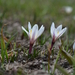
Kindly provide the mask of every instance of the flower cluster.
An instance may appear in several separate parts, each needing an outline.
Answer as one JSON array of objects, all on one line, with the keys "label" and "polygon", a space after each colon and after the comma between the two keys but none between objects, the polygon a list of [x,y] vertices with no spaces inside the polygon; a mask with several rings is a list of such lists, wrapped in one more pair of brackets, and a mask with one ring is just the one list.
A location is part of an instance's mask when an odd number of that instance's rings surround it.
[{"label": "flower cluster", "polygon": [[[22,25],[22,28],[27,34],[29,36],[30,42],[29,54],[31,54],[32,48],[33,45],[36,40],[40,35],[41,37],[41,35],[44,31],[45,27],[42,25],[38,31],[38,25],[36,23],[31,29],[31,25],[29,21],[28,23],[28,32]],[[62,36],[65,32],[67,29],[67,28],[66,26],[63,30],[62,27],[62,25],[59,25],[56,29],[55,26],[54,22],[53,22],[50,29],[51,34],[52,38],[52,43],[50,49],[51,50],[56,40]]]}]

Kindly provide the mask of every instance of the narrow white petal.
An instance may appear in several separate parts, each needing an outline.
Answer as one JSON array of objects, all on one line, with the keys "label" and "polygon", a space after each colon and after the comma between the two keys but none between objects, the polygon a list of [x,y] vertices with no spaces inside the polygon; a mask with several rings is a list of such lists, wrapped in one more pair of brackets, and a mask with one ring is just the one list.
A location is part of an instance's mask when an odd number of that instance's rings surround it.
[{"label": "narrow white petal", "polygon": [[62,27],[62,25],[60,25],[57,27],[57,31],[61,31]]},{"label": "narrow white petal", "polygon": [[31,30],[31,25],[29,21],[28,24],[28,30]]},{"label": "narrow white petal", "polygon": [[31,30],[32,30],[32,33],[30,33],[30,37],[31,39],[34,38],[35,40],[35,35],[38,29],[38,25],[36,23]]},{"label": "narrow white petal", "polygon": [[58,38],[62,36],[65,32],[67,29],[66,27],[60,31],[57,37]]},{"label": "narrow white petal", "polygon": [[22,25],[22,29],[28,34],[28,32]]},{"label": "narrow white petal", "polygon": [[53,34],[56,32],[54,32],[55,30],[55,26],[54,21],[51,26],[50,32],[51,30],[51,35],[53,38]]},{"label": "narrow white petal", "polygon": [[42,25],[39,30],[38,33],[38,34],[37,38],[43,33],[45,28],[44,27],[43,25]]},{"label": "narrow white petal", "polygon": [[55,31],[54,35],[55,33],[55,40],[57,38],[59,33],[58,33],[57,29],[53,30]]},{"label": "narrow white petal", "polygon": [[37,27],[38,29],[38,25],[36,24],[32,27],[32,31],[33,30]]},{"label": "narrow white petal", "polygon": [[58,37],[60,32],[61,32],[62,28],[62,25],[58,26],[55,30],[55,38],[57,38]]},{"label": "narrow white petal", "polygon": [[32,29],[32,33],[33,35],[35,31],[36,32],[37,29],[38,31],[38,26],[39,25],[35,24]]},{"label": "narrow white petal", "polygon": [[73,45],[73,50],[75,50],[75,42]]},{"label": "narrow white petal", "polygon": [[36,25],[36,29],[34,31],[33,37],[34,35],[34,39],[35,41],[38,35],[38,26],[39,25],[35,24]]}]

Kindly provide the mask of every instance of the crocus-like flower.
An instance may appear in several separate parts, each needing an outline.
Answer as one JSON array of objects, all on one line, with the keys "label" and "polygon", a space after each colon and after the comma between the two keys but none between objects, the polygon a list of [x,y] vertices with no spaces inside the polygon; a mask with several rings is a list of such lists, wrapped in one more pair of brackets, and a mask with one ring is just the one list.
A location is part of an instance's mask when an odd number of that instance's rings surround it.
[{"label": "crocus-like flower", "polygon": [[75,51],[75,42],[73,45],[73,51]]},{"label": "crocus-like flower", "polygon": [[52,41],[50,49],[50,52],[56,40],[62,36],[67,29],[66,26],[63,30],[62,27],[62,25],[59,25],[56,29],[55,26],[54,21],[51,26],[51,30],[50,28],[51,31]]},{"label": "crocus-like flower", "polygon": [[62,25],[59,25],[56,29],[55,26],[54,21],[51,26],[51,35],[53,39],[53,41],[55,41],[62,36],[67,29],[66,27],[62,29]]},{"label": "crocus-like flower", "polygon": [[[62,25],[61,25],[56,28],[55,27],[54,21],[51,26],[50,33],[51,31],[52,40],[50,48],[48,51],[48,63],[49,65],[50,63],[50,59],[51,51],[56,40],[62,36],[67,29],[66,26],[63,30],[62,27]],[[48,65],[49,69],[51,67]],[[53,73],[55,71],[54,69]],[[54,67],[55,69],[55,66]]]},{"label": "crocus-like flower", "polygon": [[30,41],[30,45],[29,54],[31,54],[32,48],[33,45],[36,39],[42,34],[44,30],[44,26],[42,25],[38,31],[38,25],[36,23],[31,29],[31,25],[29,21],[28,23],[28,32],[22,25],[22,29],[26,32],[29,37]]}]

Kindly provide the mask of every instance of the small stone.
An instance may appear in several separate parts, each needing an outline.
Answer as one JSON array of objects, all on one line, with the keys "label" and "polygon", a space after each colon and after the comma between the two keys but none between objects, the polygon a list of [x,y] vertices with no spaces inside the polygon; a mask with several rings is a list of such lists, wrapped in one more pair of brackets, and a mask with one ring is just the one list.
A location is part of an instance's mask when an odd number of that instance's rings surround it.
[{"label": "small stone", "polygon": [[26,62],[24,59],[22,63],[25,64]]}]

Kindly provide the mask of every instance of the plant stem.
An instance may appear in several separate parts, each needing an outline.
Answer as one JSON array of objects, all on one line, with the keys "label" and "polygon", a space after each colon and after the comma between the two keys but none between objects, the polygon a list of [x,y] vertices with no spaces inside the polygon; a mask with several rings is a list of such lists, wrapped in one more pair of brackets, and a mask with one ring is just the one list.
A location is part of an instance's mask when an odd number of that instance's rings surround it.
[{"label": "plant stem", "polygon": [[50,55],[51,55],[48,51],[48,74],[50,71]]},{"label": "plant stem", "polygon": [[51,46],[49,50],[48,51],[48,72],[49,74],[50,66],[50,59],[51,51],[55,42],[52,40]]},{"label": "plant stem", "polygon": [[30,55],[32,50],[33,44],[30,43],[29,52]]},{"label": "plant stem", "polygon": [[59,50],[59,52],[54,65],[53,75],[54,75],[56,65],[58,61],[60,54],[61,50]]}]

